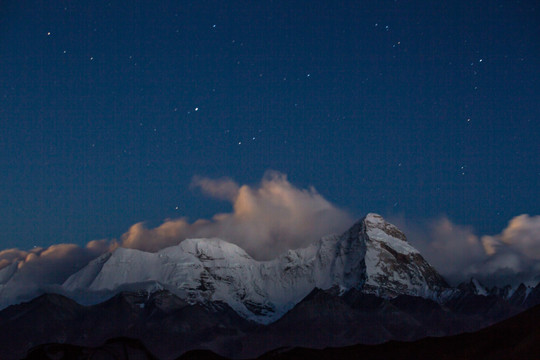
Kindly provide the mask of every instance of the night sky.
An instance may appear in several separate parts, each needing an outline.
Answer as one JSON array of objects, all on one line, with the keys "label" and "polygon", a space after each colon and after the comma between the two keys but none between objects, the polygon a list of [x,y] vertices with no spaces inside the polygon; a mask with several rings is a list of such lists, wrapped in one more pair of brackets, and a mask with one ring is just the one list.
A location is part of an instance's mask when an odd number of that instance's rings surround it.
[{"label": "night sky", "polygon": [[446,216],[457,224],[471,225],[478,234],[498,234],[515,215],[540,213],[540,9],[537,1],[235,1],[53,1],[7,0],[0,6],[0,248],[43,246],[64,242],[82,244],[94,239],[117,238],[133,224],[144,220],[151,228],[165,220],[185,216],[191,221],[231,210],[230,203],[208,197],[191,185],[194,176],[234,179],[237,183],[257,186],[268,169],[286,174],[293,185],[303,190],[313,186],[326,200],[358,217],[367,212],[411,219],[426,219]]}]

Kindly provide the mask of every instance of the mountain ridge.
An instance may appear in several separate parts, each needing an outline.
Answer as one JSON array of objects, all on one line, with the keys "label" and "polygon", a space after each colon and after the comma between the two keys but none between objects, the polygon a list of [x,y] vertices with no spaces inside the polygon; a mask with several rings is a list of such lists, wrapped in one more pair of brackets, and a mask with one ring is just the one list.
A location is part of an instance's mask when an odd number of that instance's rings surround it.
[{"label": "mountain ridge", "polygon": [[327,289],[337,287],[344,291],[355,288],[384,297],[390,297],[405,294],[434,298],[449,287],[443,277],[408,243],[404,234],[393,225],[388,223],[379,215],[370,213],[340,236],[332,235],[324,237],[301,249],[291,250],[271,261],[257,261],[239,247],[220,239],[188,239],[175,246],[151,253],[133,249],[120,248],[93,261],[64,282],[63,289],[68,293],[116,292],[121,286],[150,282],[167,289],[191,303],[221,301],[225,302],[246,319],[268,324],[278,319],[315,288]]},{"label": "mountain ridge", "polygon": [[[360,354],[369,359],[396,358],[432,358],[436,355],[443,355],[453,359],[470,359],[473,352],[476,358],[511,358],[517,345],[521,351],[516,359],[536,358],[525,356],[539,353],[540,347],[530,347],[534,342],[530,336],[538,338],[540,334],[535,328],[540,314],[538,306],[519,314],[515,313],[507,320],[478,331],[489,323],[479,324],[476,317],[465,312],[447,313],[446,307],[428,299],[404,295],[391,299],[385,299],[353,289],[341,296],[338,289],[320,290],[313,291],[295,307],[294,313],[287,314],[275,323],[266,325],[244,323],[238,326],[242,320],[224,303],[221,309],[203,308],[201,304],[190,305],[166,291],[153,294],[137,293],[121,293],[104,303],[90,307],[76,306],[77,312],[55,305],[64,303],[74,305],[73,301],[60,295],[44,295],[28,303],[10,307],[18,309],[22,316],[16,319],[6,316],[6,310],[0,312],[0,351],[5,359],[22,358],[21,338],[6,339],[8,327],[13,335],[32,324],[45,338],[38,342],[27,333],[27,340],[32,340],[33,346],[27,346],[29,359],[45,358],[44,354],[58,355],[67,350],[84,355],[87,347],[100,348],[109,344],[127,341],[127,347],[134,347],[139,354],[155,354],[159,359],[234,358],[282,359],[322,358],[357,358]],[[36,322],[36,312],[42,312],[46,315]],[[71,324],[66,319],[65,311],[72,313]],[[43,304],[54,305],[49,311],[44,311]],[[158,307],[170,301],[164,312]],[[464,331],[469,332],[447,337],[439,337]],[[85,334],[102,335],[88,339]],[[462,326],[450,331],[455,324]],[[378,340],[373,342],[373,336],[379,336]],[[393,333],[393,337],[388,338],[388,332]],[[486,299],[490,296],[478,295]]]}]

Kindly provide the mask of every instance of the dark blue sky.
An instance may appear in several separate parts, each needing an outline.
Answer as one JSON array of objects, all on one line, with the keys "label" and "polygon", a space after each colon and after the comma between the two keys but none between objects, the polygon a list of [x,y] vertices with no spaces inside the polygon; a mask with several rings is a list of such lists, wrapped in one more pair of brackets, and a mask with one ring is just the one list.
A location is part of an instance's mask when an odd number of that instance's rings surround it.
[{"label": "dark blue sky", "polygon": [[479,233],[498,233],[514,215],[539,213],[540,157],[540,10],[537,1],[157,1],[11,1],[1,2],[0,17],[0,248],[42,246],[60,242],[84,243],[92,239],[118,237],[134,222],[149,221],[154,225],[165,219],[186,216],[193,220],[230,209],[228,204],[209,199],[189,186],[193,176],[230,177],[241,183],[256,184],[268,168],[286,173],[292,183],[301,188],[313,185],[326,199],[358,216],[370,211],[416,219],[432,218],[445,214],[456,223],[472,225]]}]

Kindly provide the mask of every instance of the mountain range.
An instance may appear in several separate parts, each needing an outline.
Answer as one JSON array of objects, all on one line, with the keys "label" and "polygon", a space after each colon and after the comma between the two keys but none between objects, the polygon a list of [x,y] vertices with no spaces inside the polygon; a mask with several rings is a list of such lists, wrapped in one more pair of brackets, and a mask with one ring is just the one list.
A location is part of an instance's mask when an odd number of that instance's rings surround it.
[{"label": "mountain range", "polygon": [[[314,348],[347,346],[358,343],[376,344],[391,340],[411,341],[430,336],[442,336],[476,330],[512,316],[540,302],[540,286],[529,288],[525,286],[488,289],[474,279],[453,289],[407,240],[399,229],[376,214],[369,214],[341,235],[326,236],[303,249],[291,250],[271,261],[257,261],[237,246],[219,239],[188,239],[175,246],[151,253],[133,249],[119,248],[96,259],[69,277],[56,294],[45,294],[29,302],[10,306],[0,312],[0,353],[7,359],[22,358],[31,347],[45,343],[66,343],[83,346],[98,346],[107,340],[120,336],[140,339],[151,352],[160,358],[172,359],[189,350],[208,349],[227,357],[255,357],[280,347],[302,346]],[[8,294],[11,284],[16,281],[16,270],[2,270],[2,295]]]},{"label": "mountain range", "polygon": [[326,236],[303,249],[291,250],[275,259],[263,262],[253,259],[243,250],[237,246],[219,239],[188,239],[175,246],[153,253],[133,249],[119,248],[98,258],[67,279],[63,286],[68,296],[78,299],[106,298],[123,290],[143,289],[149,292],[166,289],[190,303],[224,302],[246,319],[265,324],[270,323],[278,319],[315,288],[326,289],[337,287],[343,292],[352,289],[360,289],[364,292],[390,297],[400,294],[413,295],[436,299],[449,287],[445,281],[406,240],[405,235],[378,215],[369,213],[365,218],[355,224],[341,236]]},{"label": "mountain range", "polygon": [[[377,345],[359,344],[345,347],[318,349],[297,347],[276,349],[261,355],[255,360],[301,360],[338,359],[347,360],[351,359],[380,360],[392,359],[413,360],[449,359],[454,360],[529,360],[537,359],[540,352],[540,332],[537,325],[540,320],[540,306],[536,306],[511,318],[476,332],[444,337],[430,337],[415,341],[390,341]],[[116,359],[156,360],[155,356],[151,354],[139,340],[128,338],[113,338],[96,347],[89,347],[60,344],[46,344],[33,348],[25,360],[41,360],[45,359],[66,360],[81,360],[85,359],[106,360],[114,353]],[[227,358],[208,350],[192,350],[181,355],[175,360],[227,360]]]}]

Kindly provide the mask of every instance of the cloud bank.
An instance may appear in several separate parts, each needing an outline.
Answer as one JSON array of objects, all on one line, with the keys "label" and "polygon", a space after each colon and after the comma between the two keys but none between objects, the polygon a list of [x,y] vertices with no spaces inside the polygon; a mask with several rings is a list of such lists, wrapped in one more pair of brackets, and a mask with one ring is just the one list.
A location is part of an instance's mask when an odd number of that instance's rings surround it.
[{"label": "cloud bank", "polygon": [[187,238],[217,237],[239,245],[255,258],[263,260],[270,259],[289,249],[303,247],[324,235],[343,232],[355,221],[348,213],[331,204],[312,187],[308,189],[298,189],[288,181],[286,175],[276,172],[267,172],[258,186],[239,185],[230,179],[224,178],[215,180],[206,178],[195,177],[192,182],[192,187],[200,189],[205,195],[230,202],[233,208],[233,212],[214,215],[211,220],[200,220],[190,223],[185,219],[168,220],[154,229],[147,229],[143,223],[134,224],[121,238],[121,246],[140,249],[147,251],[156,251],[164,247],[174,245]]},{"label": "cloud bank", "polygon": [[27,251],[16,249],[9,249],[0,251],[0,306],[22,300],[26,300],[40,293],[48,287],[61,284],[72,274],[80,269],[93,259],[102,254],[113,249],[117,245],[113,242],[104,240],[96,240],[89,242],[84,248],[74,244],[58,244],[45,248],[37,247]]},{"label": "cloud bank", "polygon": [[418,248],[430,263],[453,283],[459,282],[471,277],[476,277],[487,285],[492,285],[508,283],[516,284],[522,282],[536,285],[540,278],[540,216],[531,216],[524,214],[515,217],[509,221],[508,225],[500,234],[477,236],[471,227],[454,224],[449,219],[445,217],[419,224],[413,224],[399,218],[394,221],[407,235],[413,245]]},{"label": "cloud bank", "polygon": [[232,212],[218,214],[209,219],[201,219],[191,223],[185,218],[167,220],[157,227],[149,229],[142,222],[134,224],[119,240],[93,240],[83,247],[73,244],[59,244],[44,248],[34,248],[30,250],[9,249],[0,251],[0,307],[35,297],[40,293],[51,289],[61,291],[59,287],[69,276],[103,253],[111,251],[120,246],[147,251],[156,251],[169,246],[175,245],[187,238],[218,237],[238,245],[257,259],[270,259],[289,249],[302,247],[324,235],[332,233],[340,233],[348,228],[354,220],[348,213],[331,204],[313,188],[300,189],[292,185],[284,174],[276,172],[267,172],[258,186],[240,185],[228,178],[214,179],[194,177],[191,186],[210,197],[231,202]]}]

